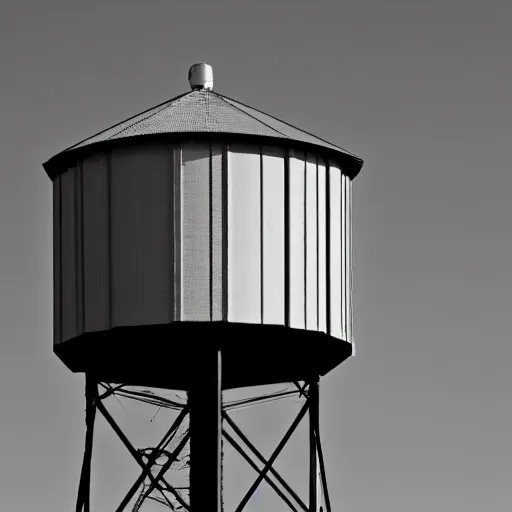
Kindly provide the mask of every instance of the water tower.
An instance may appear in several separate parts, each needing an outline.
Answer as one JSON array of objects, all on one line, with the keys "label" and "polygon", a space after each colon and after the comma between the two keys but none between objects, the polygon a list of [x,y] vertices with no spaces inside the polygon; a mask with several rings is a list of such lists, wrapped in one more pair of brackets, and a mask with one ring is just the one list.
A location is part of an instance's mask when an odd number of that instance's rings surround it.
[{"label": "water tower", "polygon": [[[317,512],[323,503],[330,510],[318,422],[319,379],[352,354],[352,182],[364,163],[359,157],[274,117],[213,91],[213,73],[207,64],[193,65],[188,76],[192,90],[94,135],[49,159],[43,166],[53,183],[54,238],[54,352],[71,371],[86,374],[86,432],[85,449],[76,510],[89,512],[91,459],[96,410],[106,418],[141,468],[141,474],[117,510],[124,510],[145,480],[160,493],[161,502],[175,509],[217,512],[222,511],[222,440],[235,446],[258,474],[235,512],[240,512],[263,480],[268,483],[293,511]],[[293,383],[305,404],[270,457],[265,458],[231,419],[222,400],[222,390],[283,382]],[[160,444],[145,454],[133,445],[102,403],[106,396],[122,392],[128,385],[187,391],[187,402],[174,405],[182,411]],[[309,412],[309,504],[304,502],[272,465],[305,413]],[[188,441],[190,448],[190,486],[187,494],[167,483],[165,473]],[[162,406],[174,406],[170,400],[142,391],[131,396]],[[186,416],[189,422],[177,447],[166,449]],[[153,469],[164,453],[167,461]]]}]

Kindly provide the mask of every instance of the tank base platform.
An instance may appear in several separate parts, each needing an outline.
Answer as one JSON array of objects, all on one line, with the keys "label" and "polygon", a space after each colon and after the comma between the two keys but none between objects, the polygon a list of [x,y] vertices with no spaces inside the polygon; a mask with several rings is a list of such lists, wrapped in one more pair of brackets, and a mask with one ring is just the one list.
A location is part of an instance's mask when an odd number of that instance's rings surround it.
[{"label": "tank base platform", "polygon": [[56,344],[53,351],[74,372],[91,373],[100,381],[181,390],[189,390],[191,382],[201,376],[202,354],[220,346],[222,353],[223,389],[307,380],[312,375],[324,375],[352,355],[352,344],[323,333],[281,326],[220,322],[176,322],[172,324],[118,327],[103,331],[85,333],[75,338]]}]

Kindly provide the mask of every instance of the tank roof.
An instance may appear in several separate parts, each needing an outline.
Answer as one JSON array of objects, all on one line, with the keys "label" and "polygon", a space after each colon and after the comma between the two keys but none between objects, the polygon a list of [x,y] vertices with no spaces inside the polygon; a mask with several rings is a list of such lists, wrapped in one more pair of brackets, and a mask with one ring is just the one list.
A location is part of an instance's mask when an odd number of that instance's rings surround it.
[{"label": "tank roof", "polygon": [[261,111],[230,98],[207,89],[190,91],[127,119],[88,138],[66,149],[43,164],[50,177],[58,173],[52,170],[58,161],[76,151],[86,149],[97,144],[119,141],[133,137],[177,134],[228,134],[271,139],[316,146],[335,154],[351,165],[350,174],[353,178],[363,166],[363,159],[331,143]]}]

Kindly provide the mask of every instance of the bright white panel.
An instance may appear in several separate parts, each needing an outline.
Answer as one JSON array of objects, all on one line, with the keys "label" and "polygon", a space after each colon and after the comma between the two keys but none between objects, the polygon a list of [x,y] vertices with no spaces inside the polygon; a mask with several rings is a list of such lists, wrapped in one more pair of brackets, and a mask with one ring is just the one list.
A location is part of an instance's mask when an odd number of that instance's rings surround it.
[{"label": "bright white panel", "polygon": [[290,160],[290,174],[289,178],[290,188],[290,260],[289,264],[290,274],[290,327],[305,329],[305,221],[305,164],[304,160],[293,157]]},{"label": "bright white panel", "polygon": [[329,171],[329,182],[330,194],[329,198],[330,220],[330,267],[329,271],[330,285],[330,334],[335,337],[342,338],[341,318],[342,314],[342,260],[341,221],[341,201],[342,197],[341,186],[341,173],[339,169],[331,165]]},{"label": "bright white panel", "polygon": [[263,323],[284,325],[285,317],[284,305],[285,287],[285,269],[284,202],[284,150],[264,148],[263,153],[263,179],[262,183],[263,199]]},{"label": "bright white panel", "polygon": [[342,174],[341,178],[342,182],[341,189],[341,239],[342,243],[341,254],[341,262],[342,275],[341,279],[342,291],[341,295],[342,329],[342,335],[343,339],[346,339],[347,316],[347,309],[348,305],[347,300],[347,262],[346,253],[347,247],[346,243],[347,239],[346,220],[346,187],[345,178]]},{"label": "bright white panel", "polygon": [[317,244],[317,171],[316,158],[308,157],[306,169],[306,275],[306,328],[309,330],[318,330],[318,301]]},{"label": "bright white panel", "polygon": [[212,231],[211,235],[212,249],[212,267],[211,271],[212,275],[212,321],[218,321],[222,320],[222,255],[223,249],[222,238],[223,234],[222,203],[222,147],[219,145],[212,145],[212,182],[211,186],[212,192]]},{"label": "bright white panel", "polygon": [[352,199],[352,184],[349,178],[344,177],[346,186],[346,233],[347,231],[346,242],[347,247],[346,250],[347,272],[347,288],[346,299],[348,304],[347,311],[347,341],[352,342],[353,340],[352,323],[352,309],[353,305],[352,298],[352,281],[353,277],[352,264],[352,213],[351,209]]},{"label": "bright white panel", "polygon": [[231,146],[228,155],[228,322],[261,323],[261,258],[260,163],[260,157],[259,148],[244,146]]},{"label": "bright white panel", "polygon": [[181,186],[181,234],[182,238],[181,265],[182,300],[181,311],[181,319],[185,321],[210,321],[210,176],[210,148],[208,144],[183,144],[182,155]]},{"label": "bright white panel", "polygon": [[327,287],[326,283],[327,275],[327,271],[326,264],[327,260],[326,243],[326,187],[326,168],[322,161],[319,161],[318,170],[318,278],[318,329],[322,332],[327,332]]}]

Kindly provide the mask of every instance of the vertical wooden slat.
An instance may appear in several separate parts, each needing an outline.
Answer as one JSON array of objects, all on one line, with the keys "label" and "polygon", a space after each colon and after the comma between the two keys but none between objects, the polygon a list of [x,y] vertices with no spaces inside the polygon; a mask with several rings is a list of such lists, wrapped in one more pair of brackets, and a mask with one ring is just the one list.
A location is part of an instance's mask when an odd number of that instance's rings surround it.
[{"label": "vertical wooden slat", "polygon": [[318,236],[317,199],[318,195],[317,186],[317,170],[316,157],[308,154],[306,172],[306,206],[305,210],[306,224],[306,253],[305,257],[306,293],[306,328],[309,330],[318,330],[318,252],[317,248]]},{"label": "vertical wooden slat", "polygon": [[62,261],[61,256],[61,219],[62,215],[61,208],[61,176],[57,176],[53,181],[53,268],[54,298],[53,302],[54,322],[54,343],[57,344],[61,342],[61,324],[62,320],[61,315],[62,302],[61,291],[62,282],[61,273],[61,265]]},{"label": "vertical wooden slat", "polygon": [[169,200],[167,148],[163,145],[153,144],[143,144],[127,148],[117,148],[112,154],[111,200],[112,204],[112,261],[113,325],[140,325],[166,323],[169,321],[169,300],[168,287],[171,262],[169,252]]},{"label": "vertical wooden slat", "polygon": [[307,244],[308,232],[307,203],[308,199],[307,186],[307,153],[304,154],[303,177],[304,196],[303,209],[303,259],[304,259],[303,263],[304,267],[303,272],[303,283],[304,303],[303,307],[304,321],[304,329],[307,329],[307,285],[308,255]]},{"label": "vertical wooden slat", "polygon": [[290,167],[291,151],[286,149],[285,158],[284,196],[284,263],[285,267],[284,284],[284,295],[285,317],[285,326],[290,327]]},{"label": "vertical wooden slat", "polygon": [[260,288],[260,323],[264,324],[265,290],[265,270],[264,265],[265,261],[264,254],[265,247],[264,226],[264,184],[265,184],[263,168],[263,150],[260,145],[260,218]]},{"label": "vertical wooden slat", "polygon": [[327,210],[327,172],[324,160],[319,159],[318,166],[318,329],[322,332],[327,332],[327,302],[328,290],[327,286],[328,264],[328,253],[327,248],[328,230],[327,221],[328,217]]},{"label": "vertical wooden slat", "polygon": [[348,263],[347,267],[348,279],[347,300],[348,306],[348,313],[347,324],[348,328],[347,337],[347,341],[353,343],[353,298],[352,294],[353,282],[353,261],[352,230],[352,181],[346,176],[347,196],[347,230],[348,234],[347,241],[347,255]]},{"label": "vertical wooden slat", "polygon": [[341,308],[340,312],[341,320],[341,337],[346,340],[347,336],[347,331],[346,329],[347,323],[347,264],[346,251],[347,247],[346,243],[347,239],[346,222],[347,221],[346,214],[346,195],[345,178],[341,172],[340,178],[341,186],[340,185],[341,199],[340,218],[341,232],[340,236],[341,244]]},{"label": "vertical wooden slat", "polygon": [[109,328],[113,327],[113,312],[114,308],[113,289],[113,261],[112,238],[112,160],[112,153],[110,150],[107,154],[107,167],[106,171],[107,185],[107,221],[106,225],[107,239],[107,254],[108,258],[107,271],[108,295],[108,324]]},{"label": "vertical wooden slat", "polygon": [[326,216],[325,220],[326,234],[326,256],[325,260],[326,276],[326,289],[325,293],[326,301],[326,333],[331,335],[331,208],[330,201],[331,197],[330,188],[331,185],[330,166],[327,161],[325,168],[326,169],[325,176],[325,182],[326,186],[325,195],[325,200]]},{"label": "vertical wooden slat", "polygon": [[265,324],[284,325],[285,317],[284,291],[285,287],[285,225],[284,202],[284,179],[285,163],[283,150],[271,147],[264,147],[262,151],[263,176],[262,187],[262,237],[263,241],[262,250],[263,284],[262,288],[263,304],[262,318]]},{"label": "vertical wooden slat", "polygon": [[344,227],[342,221],[342,181],[340,169],[331,161],[329,168],[330,192],[330,270],[330,334],[335,337],[340,339],[343,337],[342,322],[342,313],[344,305],[344,299],[342,291],[343,287],[343,270],[344,260],[342,252],[342,243]]},{"label": "vertical wooden slat", "polygon": [[175,211],[175,193],[174,189],[175,185],[175,157],[176,145],[169,145],[167,149],[168,182],[169,212],[169,221],[168,225],[169,241],[169,286],[168,290],[169,298],[169,321],[172,322],[175,320],[175,237],[174,233]]},{"label": "vertical wooden slat", "polygon": [[221,179],[222,195],[222,321],[227,322],[228,320],[228,301],[229,279],[228,265],[229,251],[229,237],[228,214],[229,205],[228,182],[228,167],[229,163],[228,154],[228,145],[222,145],[222,160],[221,171],[222,175]]},{"label": "vertical wooden slat", "polygon": [[290,214],[290,263],[290,326],[294,328],[305,329],[305,185],[305,154],[298,152],[294,152],[290,161],[290,202],[289,206]]},{"label": "vertical wooden slat", "polygon": [[76,166],[75,191],[75,211],[76,255],[76,294],[77,316],[77,334],[83,334],[85,322],[84,299],[84,230],[83,207],[83,165],[81,160]]},{"label": "vertical wooden slat", "polygon": [[211,267],[211,309],[213,321],[222,321],[222,269],[223,247],[223,207],[222,180],[222,146],[213,143],[211,150],[211,168],[212,172],[211,179],[211,200],[212,204],[211,209],[211,256],[212,260]]},{"label": "vertical wooden slat", "polygon": [[182,256],[181,229],[181,210],[182,206],[181,195],[181,179],[182,157],[182,147],[181,144],[174,149],[173,169],[174,175],[174,263],[174,321],[181,321],[182,298],[181,289],[181,284],[182,274],[181,270]]},{"label": "vertical wooden slat", "polygon": [[261,217],[260,212],[260,161],[259,146],[232,145],[229,152],[228,186],[229,202],[228,208],[229,238],[229,263],[228,267],[229,277],[228,285],[229,293],[229,309],[228,320],[233,322],[254,323],[261,323],[261,282],[260,275],[261,271],[260,228]]},{"label": "vertical wooden slat", "polygon": [[76,168],[72,167],[61,175],[61,184],[62,190],[61,200],[62,216],[61,221],[62,229],[61,233],[62,237],[61,241],[62,253],[61,251],[62,287],[62,340],[64,341],[77,336],[77,264],[76,199],[75,195],[76,191],[75,181],[76,177]]},{"label": "vertical wooden slat", "polygon": [[182,298],[181,319],[185,321],[209,321],[211,317],[210,291],[211,275],[211,218],[210,157],[210,143],[184,143],[182,148],[181,207],[181,234],[182,238],[181,267]]},{"label": "vertical wooden slat", "polygon": [[83,223],[83,243],[84,265],[83,269],[84,281],[84,307],[85,311],[84,326],[86,332],[108,329],[110,327],[109,308],[110,297],[109,230],[109,191],[108,154],[98,154],[84,159],[82,167]]}]

